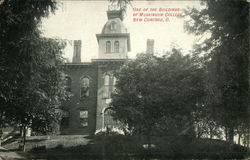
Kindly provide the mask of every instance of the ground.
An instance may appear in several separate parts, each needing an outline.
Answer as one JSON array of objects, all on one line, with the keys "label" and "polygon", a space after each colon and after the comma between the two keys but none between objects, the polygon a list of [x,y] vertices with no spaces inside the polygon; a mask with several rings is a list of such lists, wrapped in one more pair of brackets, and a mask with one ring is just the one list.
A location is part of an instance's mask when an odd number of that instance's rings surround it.
[{"label": "ground", "polygon": [[[33,148],[41,147],[45,147],[47,149],[54,148],[58,146],[68,147],[72,147],[81,145],[85,145],[91,142],[89,136],[85,135],[69,135],[71,136],[66,135],[62,135],[60,136],[35,136],[27,137],[26,149],[29,150]],[[16,150],[23,144],[21,143],[22,139],[20,138],[19,138],[14,141],[3,145],[6,149],[12,150]]]},{"label": "ground", "polygon": [[[59,146],[67,148],[68,147],[73,147],[81,145],[86,145],[91,143],[91,139],[86,135],[76,135],[66,136],[60,135],[62,136],[37,136],[27,137],[26,150],[29,151],[33,148],[41,148],[43,147],[47,149],[55,148]],[[29,157],[33,155],[29,153],[25,153],[18,151],[19,149],[22,145],[22,139],[20,138],[15,138],[15,140],[11,139],[7,142],[3,143],[3,147],[0,148],[0,160],[21,159],[27,159],[24,157]]]},{"label": "ground", "polygon": [[241,159],[247,157],[247,151],[244,147],[237,145],[228,146],[227,142],[221,140],[201,139],[186,137],[185,136],[177,137],[166,136],[164,137],[152,137],[152,142],[154,145],[150,151],[145,146],[145,142],[143,137],[139,136],[107,135],[92,136],[80,135],[71,135],[67,136],[40,136],[28,137],[26,145],[27,150],[26,154],[17,149],[22,145],[20,138],[3,143],[3,147],[8,149],[10,151],[0,151],[0,160],[11,160],[15,159],[20,160],[42,160],[78,160],[82,159],[93,160],[105,159],[112,160],[120,159],[129,160],[127,159],[135,160],[144,159],[150,157],[156,160],[171,159],[175,158],[176,159],[223,159],[227,158]]}]

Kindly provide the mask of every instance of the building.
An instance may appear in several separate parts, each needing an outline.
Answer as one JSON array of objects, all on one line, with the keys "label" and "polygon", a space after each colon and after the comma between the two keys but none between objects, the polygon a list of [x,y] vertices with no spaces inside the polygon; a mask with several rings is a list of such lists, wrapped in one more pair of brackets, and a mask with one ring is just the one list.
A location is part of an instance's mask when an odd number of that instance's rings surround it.
[{"label": "building", "polygon": [[107,126],[116,124],[110,115],[109,106],[111,93],[114,89],[116,79],[113,74],[128,58],[128,53],[130,50],[130,35],[123,23],[123,10],[108,10],[107,13],[108,20],[104,26],[101,33],[96,35],[99,48],[98,58],[94,59],[90,62],[81,62],[81,47],[82,43],[79,39],[74,41],[74,47],[72,63],[67,63],[62,66],[67,75],[68,85],[68,90],[72,92],[73,95],[70,100],[62,104],[63,116],[61,120],[60,133],[63,134],[94,134],[96,130],[104,128]]}]

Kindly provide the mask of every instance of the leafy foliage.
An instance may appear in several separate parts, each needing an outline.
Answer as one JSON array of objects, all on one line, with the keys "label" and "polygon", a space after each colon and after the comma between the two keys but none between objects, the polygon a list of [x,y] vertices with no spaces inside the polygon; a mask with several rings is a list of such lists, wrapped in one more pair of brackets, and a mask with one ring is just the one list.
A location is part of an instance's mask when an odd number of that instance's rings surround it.
[{"label": "leafy foliage", "polygon": [[127,7],[128,4],[132,6],[131,1],[133,0],[108,0],[110,1],[112,5],[116,5],[117,6],[121,9],[125,11],[126,11]]},{"label": "leafy foliage", "polygon": [[[207,97],[213,117],[213,119],[223,126],[230,129],[230,140],[232,143],[234,131],[241,123],[248,123],[249,111],[247,111],[249,94],[249,83],[248,79],[249,65],[248,67],[249,59],[249,3],[244,0],[237,1],[233,0],[227,2],[222,0],[214,1],[203,1],[202,2],[204,8],[200,11],[190,8],[186,13],[190,16],[186,23],[186,30],[190,33],[197,35],[202,35],[208,37],[200,43],[196,44],[195,54],[200,55],[201,53],[205,53],[204,59],[206,63],[208,75],[207,80]],[[206,36],[210,33],[212,35]]]},{"label": "leafy foliage", "polygon": [[65,77],[58,65],[63,62],[62,54],[62,50],[65,46],[64,42],[59,40],[49,39],[42,37],[39,28],[41,22],[41,18],[48,16],[48,14],[56,9],[56,3],[51,0],[24,0],[18,0],[14,1],[10,0],[5,0],[0,5],[0,48],[1,52],[0,63],[0,100],[1,122],[4,120],[13,121],[21,125],[25,128],[28,126],[37,131],[46,132],[50,131],[51,122],[56,120],[57,114],[56,110],[59,106],[61,101],[68,97],[68,94],[65,89]]},{"label": "leafy foliage", "polygon": [[111,105],[114,112],[114,117],[119,120],[125,123],[136,132],[150,134],[166,134],[170,135],[185,134],[192,134],[193,129],[192,126],[193,121],[192,112],[197,108],[195,104],[202,100],[203,95],[202,68],[189,56],[183,56],[179,50],[173,49],[171,55],[159,58],[146,54],[139,54],[136,59],[129,62],[121,68],[121,69],[116,75],[117,78],[116,91],[112,96],[112,101]]}]

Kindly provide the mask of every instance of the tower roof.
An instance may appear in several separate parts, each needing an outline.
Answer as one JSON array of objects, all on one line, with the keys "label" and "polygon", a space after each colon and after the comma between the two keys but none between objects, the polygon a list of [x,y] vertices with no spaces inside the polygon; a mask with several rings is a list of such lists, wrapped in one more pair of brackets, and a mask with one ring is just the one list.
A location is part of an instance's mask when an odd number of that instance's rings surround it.
[{"label": "tower roof", "polygon": [[111,18],[113,19],[109,19],[104,26],[102,30],[102,34],[122,33],[127,33],[127,29],[123,23],[120,18]]}]

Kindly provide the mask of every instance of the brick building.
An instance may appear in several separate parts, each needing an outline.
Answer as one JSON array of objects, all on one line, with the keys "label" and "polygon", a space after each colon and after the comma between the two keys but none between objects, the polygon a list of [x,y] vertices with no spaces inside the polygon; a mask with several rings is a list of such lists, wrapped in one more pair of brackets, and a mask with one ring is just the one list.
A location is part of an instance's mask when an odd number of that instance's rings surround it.
[{"label": "brick building", "polygon": [[110,115],[109,104],[111,100],[110,97],[112,91],[113,91],[116,80],[112,73],[117,69],[127,60],[129,50],[130,52],[130,35],[123,23],[123,12],[120,10],[108,10],[107,13],[108,20],[104,26],[100,34],[96,34],[99,48],[98,58],[94,59],[90,62],[81,62],[81,40],[74,40],[74,47],[72,63],[67,63],[63,65],[64,70],[67,75],[68,83],[68,88],[72,93],[73,95],[70,100],[66,102],[62,105],[63,117],[61,121],[60,130],[61,134],[94,134],[96,130],[98,130],[110,125],[115,125],[115,123]]}]

